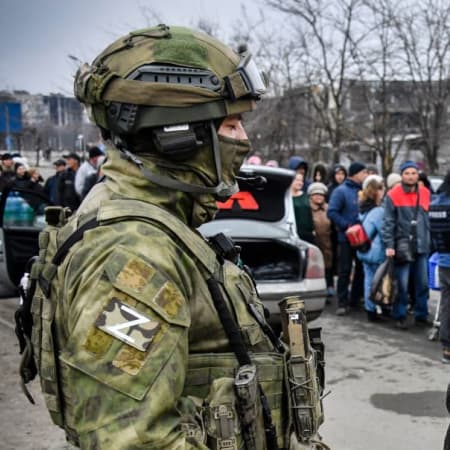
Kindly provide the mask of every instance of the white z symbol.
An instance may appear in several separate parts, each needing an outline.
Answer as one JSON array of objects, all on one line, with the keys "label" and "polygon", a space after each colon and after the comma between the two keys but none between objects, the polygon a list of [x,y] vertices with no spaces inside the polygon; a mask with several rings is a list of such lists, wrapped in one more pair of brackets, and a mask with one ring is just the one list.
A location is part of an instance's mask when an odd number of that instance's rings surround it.
[{"label": "white z symbol", "polygon": [[116,325],[111,326],[107,326],[104,328],[112,334],[124,340],[133,344],[135,343],[135,339],[119,331],[125,328],[130,328],[136,325],[144,324],[145,323],[150,322],[150,320],[136,311],[124,305],[120,305],[120,309],[133,316],[136,317],[136,320],[129,321],[121,323]]}]

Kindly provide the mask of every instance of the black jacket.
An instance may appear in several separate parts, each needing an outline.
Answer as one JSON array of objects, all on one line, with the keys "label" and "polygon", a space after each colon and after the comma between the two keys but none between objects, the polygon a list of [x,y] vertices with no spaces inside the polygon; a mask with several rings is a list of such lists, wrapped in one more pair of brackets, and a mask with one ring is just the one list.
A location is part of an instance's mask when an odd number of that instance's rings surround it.
[{"label": "black jacket", "polygon": [[76,173],[72,168],[68,168],[63,171],[58,179],[58,184],[57,193],[56,204],[61,206],[68,207],[73,211],[74,211],[79,207],[80,203],[80,199],[75,190],[75,177]]}]

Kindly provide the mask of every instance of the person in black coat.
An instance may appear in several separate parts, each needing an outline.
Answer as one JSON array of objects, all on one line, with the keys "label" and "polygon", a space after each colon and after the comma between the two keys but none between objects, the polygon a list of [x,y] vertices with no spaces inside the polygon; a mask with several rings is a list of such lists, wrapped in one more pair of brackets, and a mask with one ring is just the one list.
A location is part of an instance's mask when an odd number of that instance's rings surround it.
[{"label": "person in black coat", "polygon": [[52,203],[56,204],[57,200],[58,191],[58,180],[61,175],[64,171],[66,164],[65,160],[61,159],[57,159],[53,164],[55,168],[55,174],[47,178],[47,179],[44,185],[44,191],[46,195]]},{"label": "person in black coat", "polygon": [[56,204],[61,206],[68,207],[74,212],[80,205],[80,199],[75,189],[75,176],[80,164],[80,157],[75,153],[71,153],[66,156],[67,167],[58,179],[58,184]]}]

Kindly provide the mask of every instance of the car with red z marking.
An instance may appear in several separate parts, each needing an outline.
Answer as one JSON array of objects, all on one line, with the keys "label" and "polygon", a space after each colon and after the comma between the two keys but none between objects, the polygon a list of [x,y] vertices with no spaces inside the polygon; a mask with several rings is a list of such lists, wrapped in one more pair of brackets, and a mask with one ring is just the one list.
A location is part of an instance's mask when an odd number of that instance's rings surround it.
[{"label": "car with red z marking", "polygon": [[201,226],[198,230],[206,237],[211,237],[221,232],[233,240],[234,244],[241,248],[240,259],[249,269],[255,281],[259,295],[270,314],[270,322],[276,326],[280,321],[280,313],[278,304],[284,297],[297,296],[304,300],[308,321],[318,317],[325,307],[326,287],[324,275],[324,263],[322,253],[317,247],[302,240],[298,237],[290,188],[295,172],[285,169],[252,165],[245,165],[241,167],[238,180],[240,191],[224,202],[218,202],[219,211],[214,220]]}]

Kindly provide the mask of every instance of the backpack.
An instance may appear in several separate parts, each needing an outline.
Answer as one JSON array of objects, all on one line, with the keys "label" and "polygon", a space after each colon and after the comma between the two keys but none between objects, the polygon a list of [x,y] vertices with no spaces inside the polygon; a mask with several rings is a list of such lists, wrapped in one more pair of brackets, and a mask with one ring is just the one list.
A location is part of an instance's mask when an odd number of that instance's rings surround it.
[{"label": "backpack", "polygon": [[345,234],[349,243],[352,248],[359,251],[364,253],[368,251],[371,246],[371,242],[362,224],[358,223],[351,226],[345,231]]}]

